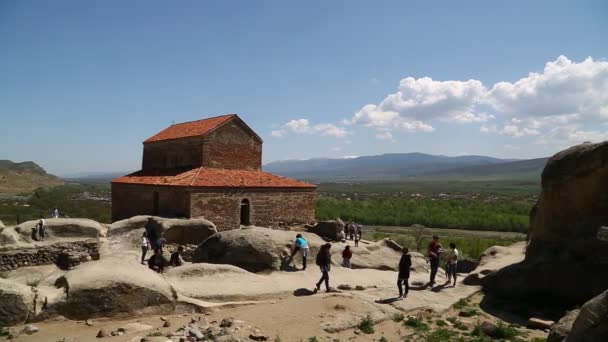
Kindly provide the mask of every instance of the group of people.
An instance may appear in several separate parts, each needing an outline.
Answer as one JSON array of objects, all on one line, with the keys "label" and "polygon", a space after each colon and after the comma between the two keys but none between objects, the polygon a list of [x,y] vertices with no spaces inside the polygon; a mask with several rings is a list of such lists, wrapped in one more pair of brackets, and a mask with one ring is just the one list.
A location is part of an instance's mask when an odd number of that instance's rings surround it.
[{"label": "group of people", "polygon": [[164,269],[167,265],[174,267],[181,266],[184,262],[182,256],[184,250],[184,246],[178,246],[177,250],[170,255],[169,262],[166,261],[164,255],[164,250],[166,246],[166,239],[157,236],[156,232],[152,226],[152,219],[150,218],[145,226],[145,229],[141,237],[141,244],[140,244],[142,253],[141,258],[141,264],[145,264],[145,259],[147,252],[151,249],[154,251],[152,256],[146,261],[149,268],[159,273],[163,273]]},{"label": "group of people", "polygon": [[363,226],[360,224],[356,224],[354,221],[344,226],[344,236],[346,240],[350,240],[353,241],[354,239],[355,247],[357,247],[360,240],[361,240],[363,231]]},{"label": "group of people", "polygon": [[[459,252],[455,243],[451,242],[449,251],[445,253],[439,241],[439,237],[435,234],[428,246],[427,253],[427,259],[430,264],[430,276],[429,287],[433,289],[441,258],[445,259],[446,263],[446,268],[447,284],[452,283],[456,287],[457,277],[457,264],[459,256]],[[411,256],[407,247],[403,247],[402,254],[399,262],[398,269],[397,285],[400,299],[407,297],[409,290],[410,269],[412,265]],[[324,283],[327,291],[331,291],[329,284],[329,273],[331,269],[331,244],[327,243],[322,245],[319,252],[316,257],[316,263],[319,267],[321,272],[321,277],[315,285],[315,292],[320,290],[321,285]],[[309,246],[307,241],[301,234],[297,234],[293,250],[290,259],[290,263],[299,251],[302,256],[303,271],[306,269]],[[351,259],[353,254],[348,244],[342,252],[343,266],[348,268],[352,268]]]}]

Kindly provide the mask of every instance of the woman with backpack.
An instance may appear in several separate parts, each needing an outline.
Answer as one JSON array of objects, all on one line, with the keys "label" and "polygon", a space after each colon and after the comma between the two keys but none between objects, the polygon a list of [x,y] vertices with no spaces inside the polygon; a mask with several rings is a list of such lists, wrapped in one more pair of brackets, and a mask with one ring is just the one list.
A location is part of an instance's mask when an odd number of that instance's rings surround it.
[{"label": "woman with backpack", "polygon": [[316,285],[315,292],[319,291],[321,285],[324,280],[325,283],[326,291],[330,293],[329,280],[329,274],[331,262],[331,255],[330,250],[332,244],[329,243],[322,245],[320,250],[316,258],[316,263],[320,268],[322,275],[320,279]]}]

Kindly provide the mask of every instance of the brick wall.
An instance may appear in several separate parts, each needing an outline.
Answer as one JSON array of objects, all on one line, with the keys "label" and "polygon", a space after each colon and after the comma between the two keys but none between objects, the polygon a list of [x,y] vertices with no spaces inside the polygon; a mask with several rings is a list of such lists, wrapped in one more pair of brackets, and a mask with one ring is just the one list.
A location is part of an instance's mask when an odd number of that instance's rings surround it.
[{"label": "brick wall", "polygon": [[[189,202],[190,198],[186,189],[163,186],[120,184],[112,184],[112,221],[116,221],[138,215],[156,215],[166,217],[190,217],[190,206]],[[154,211],[154,202],[155,192],[158,192],[158,212]]]},{"label": "brick wall", "polygon": [[250,201],[250,224],[258,226],[271,227],[279,223],[294,224],[309,223],[315,220],[315,209],[316,191],[310,189],[304,190],[274,189],[272,190],[234,190],[198,191],[192,193],[190,202],[191,206],[190,210],[192,217],[202,216],[215,223],[218,230],[226,230],[238,228],[240,224],[240,212],[241,202],[244,198]]},{"label": "brick wall", "polygon": [[202,163],[202,137],[194,137],[172,140],[160,141],[148,143],[144,143],[142,169],[144,170],[189,167],[200,166]]},{"label": "brick wall", "polygon": [[203,147],[203,166],[208,167],[231,169],[261,170],[262,158],[262,142],[238,121],[233,121],[224,125],[212,132],[204,138]]}]

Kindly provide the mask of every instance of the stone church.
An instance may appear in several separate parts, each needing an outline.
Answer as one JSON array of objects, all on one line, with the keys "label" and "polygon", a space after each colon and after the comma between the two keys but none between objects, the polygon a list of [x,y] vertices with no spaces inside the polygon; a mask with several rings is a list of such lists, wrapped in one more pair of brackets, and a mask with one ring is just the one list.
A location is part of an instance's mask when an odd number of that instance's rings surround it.
[{"label": "stone church", "polygon": [[155,215],[167,217],[203,217],[215,223],[219,230],[235,229],[242,225],[272,226],[281,222],[287,224],[309,223],[315,220],[316,185],[270,174],[262,171],[262,140],[236,113],[172,125],[143,142],[143,155],[142,170],[112,180],[112,220],[116,221],[138,215]]}]

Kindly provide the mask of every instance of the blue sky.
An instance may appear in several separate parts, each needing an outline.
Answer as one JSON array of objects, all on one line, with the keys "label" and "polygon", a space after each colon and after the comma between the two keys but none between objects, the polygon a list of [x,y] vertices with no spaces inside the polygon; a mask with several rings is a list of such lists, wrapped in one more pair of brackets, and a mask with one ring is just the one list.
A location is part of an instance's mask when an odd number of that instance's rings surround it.
[{"label": "blue sky", "polygon": [[264,161],[377,154],[392,152],[422,152],[447,155],[478,154],[514,158],[544,157],[575,143],[608,139],[608,1],[416,1],[169,1],[18,1],[0,1],[0,159],[33,160],[57,175],[86,171],[118,171],[139,169],[143,140],[173,123],[236,112],[264,138]]}]

